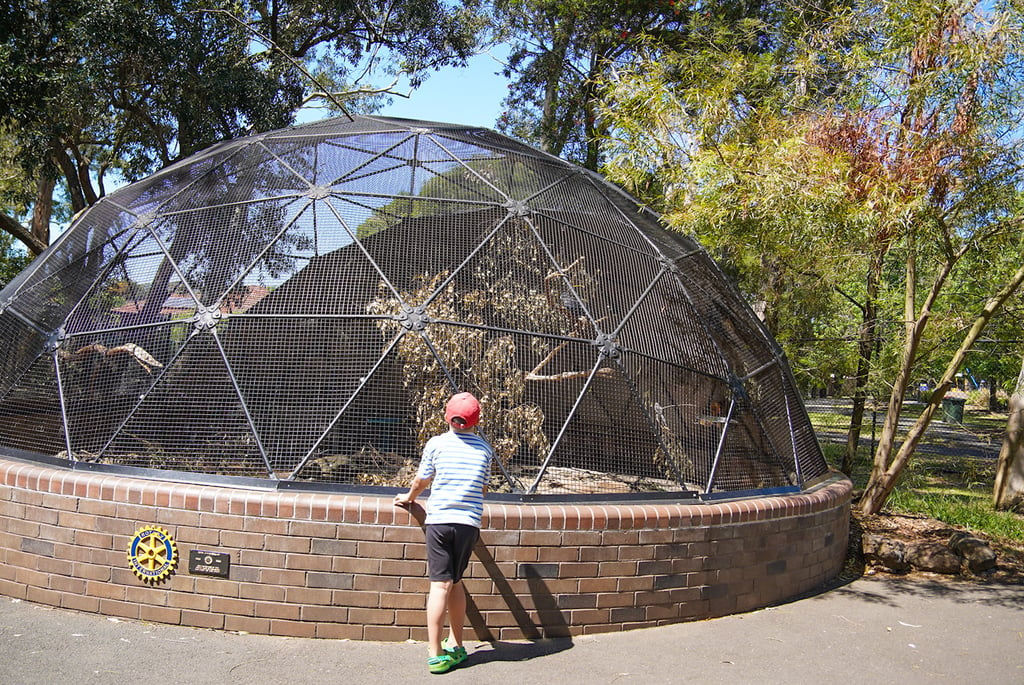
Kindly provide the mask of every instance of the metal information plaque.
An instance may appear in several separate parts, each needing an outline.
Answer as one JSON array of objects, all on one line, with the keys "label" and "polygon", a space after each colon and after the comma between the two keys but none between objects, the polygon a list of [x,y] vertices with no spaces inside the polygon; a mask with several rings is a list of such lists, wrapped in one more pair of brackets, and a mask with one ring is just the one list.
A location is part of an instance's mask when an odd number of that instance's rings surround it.
[{"label": "metal information plaque", "polygon": [[198,550],[191,550],[189,554],[189,562],[188,567],[191,574],[214,576],[226,578],[229,576],[230,562],[230,554],[221,552],[217,552]]}]

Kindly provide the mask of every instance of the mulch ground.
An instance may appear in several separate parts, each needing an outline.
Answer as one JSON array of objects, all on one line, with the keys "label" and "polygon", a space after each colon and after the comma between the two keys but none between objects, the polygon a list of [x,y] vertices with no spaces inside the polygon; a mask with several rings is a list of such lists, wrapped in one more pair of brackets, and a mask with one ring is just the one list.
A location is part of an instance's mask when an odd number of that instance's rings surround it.
[{"label": "mulch ground", "polygon": [[[847,580],[867,574],[898,577],[879,568],[866,566],[862,554],[861,540],[865,533],[880,534],[906,543],[915,542],[947,542],[953,533],[964,529],[934,519],[918,516],[887,513],[867,515],[854,511],[851,523],[850,542],[846,566],[842,575]],[[1024,544],[1010,544],[988,538],[981,534],[970,532],[974,536],[987,541],[997,554],[996,568],[981,574],[966,573],[958,576],[947,576],[928,572],[912,571],[897,575],[902,578],[920,578],[932,581],[944,578],[951,580],[998,584],[1024,584]]]}]

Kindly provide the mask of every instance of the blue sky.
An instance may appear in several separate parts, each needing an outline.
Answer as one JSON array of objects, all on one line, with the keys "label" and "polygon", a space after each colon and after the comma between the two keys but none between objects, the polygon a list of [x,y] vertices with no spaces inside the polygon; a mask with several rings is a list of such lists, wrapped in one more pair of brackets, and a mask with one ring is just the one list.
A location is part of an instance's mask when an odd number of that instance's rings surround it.
[{"label": "blue sky", "polygon": [[501,63],[489,54],[482,54],[471,59],[466,69],[447,69],[432,75],[408,98],[393,98],[393,103],[379,112],[383,115],[428,120],[493,128],[502,110],[502,100],[506,97],[508,80],[494,73],[501,69]]},{"label": "blue sky", "polygon": [[[470,59],[465,69],[447,68],[430,76],[421,87],[411,93],[409,98],[393,97],[392,104],[383,107],[377,114],[396,117],[409,118],[492,128],[503,109],[502,102],[507,93],[508,81],[494,72],[500,71],[502,64],[500,60],[507,52],[507,47],[499,47],[494,54],[480,54]],[[323,118],[328,115],[322,110],[311,109],[299,115],[298,122],[307,122]],[[51,227],[51,240],[61,234],[68,225],[53,223]],[[119,185],[112,177],[107,179],[107,189],[110,193]]]},{"label": "blue sky", "polygon": [[[392,103],[375,113],[380,115],[493,128],[502,110],[502,102],[507,93],[508,80],[497,74],[502,66],[501,60],[508,48],[499,48],[493,54],[481,54],[470,59],[467,67],[462,69],[448,68],[430,75],[422,85],[407,98],[392,96]],[[323,117],[314,109],[305,116],[300,115],[300,121],[314,120]]]}]

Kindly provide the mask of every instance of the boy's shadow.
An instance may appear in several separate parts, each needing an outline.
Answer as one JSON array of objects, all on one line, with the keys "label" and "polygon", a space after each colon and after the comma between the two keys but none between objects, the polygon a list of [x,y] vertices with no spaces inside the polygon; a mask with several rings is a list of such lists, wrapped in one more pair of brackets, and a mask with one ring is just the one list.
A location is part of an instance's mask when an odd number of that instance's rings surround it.
[{"label": "boy's shadow", "polygon": [[[482,648],[473,652],[473,662],[478,663],[492,661],[522,661],[563,651],[573,647],[569,626],[555,598],[548,589],[543,579],[532,565],[523,565],[519,567],[527,582],[536,612],[537,620],[533,619],[516,594],[481,538],[474,547],[474,552],[505,602],[526,642],[508,642],[499,640],[486,624],[484,617],[467,591],[467,619],[480,641],[491,643],[491,649]],[[422,528],[424,524],[425,512],[421,506],[415,503],[406,509]]]},{"label": "boy's shadow", "polygon": [[573,645],[571,638],[551,638],[547,639],[533,640],[521,642],[511,642],[494,640],[470,650],[470,659],[460,666],[460,669],[483,663],[496,662],[513,662],[526,661],[571,649]]}]

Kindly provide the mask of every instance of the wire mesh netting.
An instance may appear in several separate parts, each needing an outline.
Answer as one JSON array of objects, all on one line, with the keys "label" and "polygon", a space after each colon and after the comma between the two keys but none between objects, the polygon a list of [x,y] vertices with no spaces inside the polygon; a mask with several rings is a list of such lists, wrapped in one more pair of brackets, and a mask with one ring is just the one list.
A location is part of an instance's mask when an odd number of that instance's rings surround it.
[{"label": "wire mesh netting", "polygon": [[482,400],[481,431],[496,448],[493,490],[530,494],[718,492],[799,486],[827,471],[784,357],[746,305],[695,241],[664,229],[656,217],[599,177],[490,131],[428,122],[365,117],[330,120],[224,143],[113,193],[83,214],[55,244],[0,293],[0,343],[8,350],[0,369],[0,446],[84,463],[355,486],[407,484],[425,439],[444,430],[443,407],[451,393],[470,390]]}]

